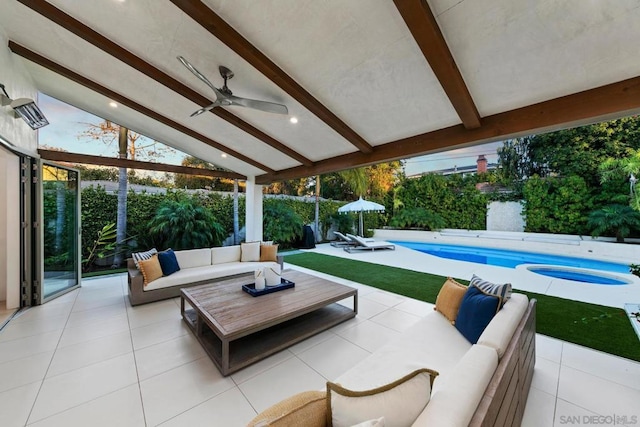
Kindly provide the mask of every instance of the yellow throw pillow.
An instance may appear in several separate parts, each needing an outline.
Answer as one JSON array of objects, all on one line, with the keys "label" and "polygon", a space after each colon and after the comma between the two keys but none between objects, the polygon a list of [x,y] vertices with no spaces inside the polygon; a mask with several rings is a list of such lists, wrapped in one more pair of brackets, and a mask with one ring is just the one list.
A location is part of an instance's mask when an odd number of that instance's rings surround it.
[{"label": "yellow throw pillow", "polygon": [[322,391],[306,391],[290,397],[272,406],[256,416],[252,421],[250,421],[247,427],[283,427],[295,426],[316,427],[324,427],[326,420],[326,393]]},{"label": "yellow throw pillow", "polygon": [[354,391],[346,389],[337,384],[327,382],[327,425],[331,427],[348,427],[356,425],[365,421],[384,417],[384,422],[390,425],[412,425],[427,405],[430,399],[433,382],[438,372],[423,367],[389,384],[368,391]]},{"label": "yellow throw pillow", "polygon": [[260,245],[260,257],[259,261],[262,262],[270,261],[277,262],[277,258],[278,245]]},{"label": "yellow throw pillow", "polygon": [[441,313],[454,324],[463,298],[468,288],[464,285],[459,283],[453,279],[449,277],[445,282],[440,290],[436,300],[435,309]]},{"label": "yellow throw pillow", "polygon": [[162,269],[157,254],[146,260],[142,260],[138,262],[139,268],[143,276],[144,280],[144,286],[157,279],[163,277]]}]

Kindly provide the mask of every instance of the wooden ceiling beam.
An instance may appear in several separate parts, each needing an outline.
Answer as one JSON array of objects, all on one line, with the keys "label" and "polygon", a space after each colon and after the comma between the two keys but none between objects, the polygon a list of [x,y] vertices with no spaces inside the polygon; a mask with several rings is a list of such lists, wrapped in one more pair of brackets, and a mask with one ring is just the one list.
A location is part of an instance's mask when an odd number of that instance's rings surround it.
[{"label": "wooden ceiling beam", "polygon": [[199,0],[170,0],[181,10],[254,67],[300,103],[363,153],[370,153],[374,148],[352,129],[266,56],[212,10]]},{"label": "wooden ceiling beam", "polygon": [[469,130],[459,125],[391,142],[376,146],[372,154],[352,153],[320,161],[312,168],[304,168],[296,167],[256,177],[256,184],[267,184],[271,182],[321,174],[388,161],[401,159],[473,145],[527,135],[583,125],[596,122],[640,113],[640,76],[634,78],[554,99],[483,118],[483,127]]},{"label": "wooden ceiling beam", "polygon": [[[210,105],[212,101],[180,82],[84,24],[44,0],[18,0],[19,2],[110,55],[135,69],[182,96],[203,107]],[[312,166],[313,162],[309,159],[226,110],[222,108],[215,108],[209,111],[266,144],[292,158],[306,166]]]},{"label": "wooden ceiling beam", "polygon": [[395,5],[405,22],[422,52],[460,118],[465,128],[474,129],[481,126],[481,119],[474,102],[434,16],[426,0],[394,0]]},{"label": "wooden ceiling beam", "polygon": [[52,71],[81,85],[151,118],[210,146],[226,153],[235,158],[269,173],[275,172],[274,170],[209,138],[167,117],[89,79],[26,48],[10,40],[8,44],[9,49],[14,53],[26,59]]},{"label": "wooden ceiling beam", "polygon": [[123,159],[57,151],[51,150],[39,149],[38,152],[42,159],[53,161],[116,167],[120,168],[137,169],[193,175],[233,179],[246,180],[246,176],[232,172],[212,170],[206,169],[150,162],[138,161],[127,159]]}]

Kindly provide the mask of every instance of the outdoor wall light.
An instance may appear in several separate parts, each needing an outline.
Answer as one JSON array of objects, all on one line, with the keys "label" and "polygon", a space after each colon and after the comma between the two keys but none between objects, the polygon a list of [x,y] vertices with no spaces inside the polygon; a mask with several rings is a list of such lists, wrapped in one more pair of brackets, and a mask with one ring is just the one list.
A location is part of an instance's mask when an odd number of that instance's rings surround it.
[{"label": "outdoor wall light", "polygon": [[4,85],[0,83],[0,87],[4,93],[0,95],[1,106],[9,106],[14,110],[16,118],[21,117],[33,130],[40,128],[49,124],[49,122],[36,104],[34,100],[27,98],[21,98],[12,100],[7,93]]}]

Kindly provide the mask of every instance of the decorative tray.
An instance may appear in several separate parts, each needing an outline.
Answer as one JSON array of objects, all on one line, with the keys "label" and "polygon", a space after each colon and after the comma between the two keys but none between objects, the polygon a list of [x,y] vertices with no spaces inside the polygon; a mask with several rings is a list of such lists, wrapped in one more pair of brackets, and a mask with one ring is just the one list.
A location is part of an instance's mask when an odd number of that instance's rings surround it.
[{"label": "decorative tray", "polygon": [[294,287],[295,283],[291,281],[281,278],[281,283],[277,285],[271,286],[265,286],[265,288],[260,290],[256,290],[254,283],[242,285],[242,290],[247,293],[254,297],[255,297],[275,292]]}]

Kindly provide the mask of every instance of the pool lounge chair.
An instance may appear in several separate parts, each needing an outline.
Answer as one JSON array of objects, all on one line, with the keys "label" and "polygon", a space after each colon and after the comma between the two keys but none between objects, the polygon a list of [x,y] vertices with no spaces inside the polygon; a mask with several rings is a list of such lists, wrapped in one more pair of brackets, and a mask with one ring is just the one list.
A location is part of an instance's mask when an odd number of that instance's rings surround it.
[{"label": "pool lounge chair", "polygon": [[334,234],[339,238],[337,240],[330,242],[330,245],[335,247],[354,246],[358,244],[353,240],[347,236],[346,236],[340,232],[334,230]]},{"label": "pool lounge chair", "polygon": [[361,237],[350,234],[345,235],[357,243],[357,246],[352,246],[344,247],[344,250],[350,253],[354,251],[370,250],[373,251],[381,249],[386,249],[395,250],[395,245],[385,241],[378,241],[371,239],[365,239]]}]

